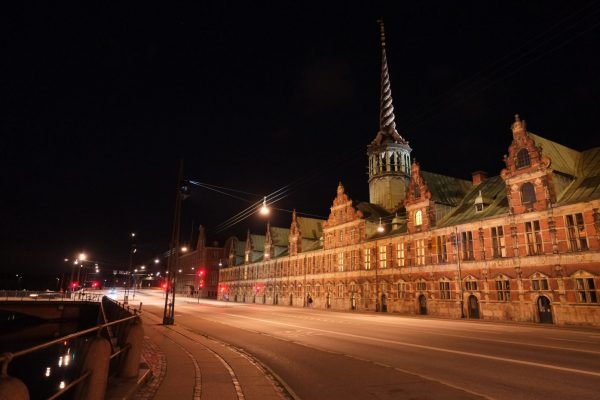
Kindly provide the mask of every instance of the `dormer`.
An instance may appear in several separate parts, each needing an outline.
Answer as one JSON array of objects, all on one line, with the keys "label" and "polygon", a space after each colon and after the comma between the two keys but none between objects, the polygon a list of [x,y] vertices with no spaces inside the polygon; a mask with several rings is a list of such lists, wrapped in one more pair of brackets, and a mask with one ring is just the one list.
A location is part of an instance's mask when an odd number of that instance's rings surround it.
[{"label": "dormer", "polygon": [[550,165],[551,161],[548,157],[543,155],[541,146],[536,145],[535,141],[527,134],[525,121],[520,119],[519,115],[515,115],[515,121],[511,127],[513,140],[509,148],[509,154],[504,156],[506,168],[501,171],[501,175],[507,186],[507,197],[509,204],[509,208],[512,214],[520,214],[533,211],[541,211],[549,208],[552,203],[556,202],[556,198]]},{"label": "dormer", "polygon": [[413,233],[428,230],[435,225],[435,210],[433,202],[431,199],[431,193],[421,173],[420,166],[414,159],[411,166],[411,177],[405,202],[405,206],[407,214],[407,225],[409,233]]}]

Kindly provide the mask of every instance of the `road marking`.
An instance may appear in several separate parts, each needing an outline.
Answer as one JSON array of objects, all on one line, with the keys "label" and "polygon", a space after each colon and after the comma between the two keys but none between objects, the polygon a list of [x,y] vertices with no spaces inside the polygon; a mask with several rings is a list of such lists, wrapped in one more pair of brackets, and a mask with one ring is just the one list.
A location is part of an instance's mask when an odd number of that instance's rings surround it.
[{"label": "road marking", "polygon": [[296,325],[257,318],[232,314],[225,314],[234,317],[248,319],[272,324],[285,326],[322,332],[335,335],[350,337],[366,340],[422,349],[479,358],[524,365],[580,374],[595,376],[600,377],[600,372],[590,371],[546,364],[515,359],[488,355],[475,353],[471,353],[457,350],[446,349],[438,347],[401,342],[387,339],[376,338],[358,335],[315,328],[304,327]]},{"label": "road marking", "polygon": [[[598,344],[598,341],[588,341],[569,339],[553,337],[548,337],[548,339],[550,339],[562,341],[567,341],[572,342],[583,343]],[[591,352],[600,354],[600,352],[596,352],[592,351]]]}]

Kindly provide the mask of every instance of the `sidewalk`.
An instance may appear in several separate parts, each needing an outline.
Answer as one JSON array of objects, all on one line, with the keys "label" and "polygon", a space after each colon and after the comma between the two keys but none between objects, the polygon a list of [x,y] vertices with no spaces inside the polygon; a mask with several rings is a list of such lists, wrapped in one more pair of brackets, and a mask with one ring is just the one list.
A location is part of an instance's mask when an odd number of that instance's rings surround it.
[{"label": "sidewalk", "polygon": [[253,399],[270,400],[293,399],[292,395],[276,381],[272,374],[246,355],[224,344],[192,332],[183,327],[175,325],[164,326],[159,318],[149,313],[142,314],[145,336],[143,358],[152,372],[152,377],[146,380],[130,398],[138,400],[188,399],[225,400]]}]

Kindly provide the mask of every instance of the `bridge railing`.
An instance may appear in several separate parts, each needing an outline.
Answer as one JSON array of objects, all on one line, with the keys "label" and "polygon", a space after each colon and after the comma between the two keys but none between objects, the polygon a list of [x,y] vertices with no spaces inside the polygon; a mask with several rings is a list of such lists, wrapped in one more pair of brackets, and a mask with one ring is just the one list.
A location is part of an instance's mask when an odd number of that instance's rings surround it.
[{"label": "bridge railing", "polygon": [[46,301],[50,300],[63,301],[67,300],[80,301],[88,301],[97,302],[102,298],[103,294],[92,291],[63,292],[41,291],[15,290],[0,290],[0,300],[4,300],[35,301],[42,300]]},{"label": "bridge railing", "polygon": [[109,320],[109,322],[100,323],[96,326],[73,333],[26,349],[0,355],[0,393],[9,394],[9,398],[14,400],[29,399],[28,391],[24,384],[14,377],[8,377],[8,366],[16,358],[38,352],[53,346],[96,333],[95,337],[88,342],[84,357],[81,363],[79,375],[51,396],[49,400],[56,399],[75,387],[74,399],[99,400],[104,399],[109,376],[116,375],[127,377],[136,376],[139,370],[143,332],[141,325],[141,312],[137,309],[124,308],[121,304],[104,297],[101,304],[101,309],[108,308],[110,316],[118,316],[118,319],[110,321],[110,317],[98,320],[103,321]]}]

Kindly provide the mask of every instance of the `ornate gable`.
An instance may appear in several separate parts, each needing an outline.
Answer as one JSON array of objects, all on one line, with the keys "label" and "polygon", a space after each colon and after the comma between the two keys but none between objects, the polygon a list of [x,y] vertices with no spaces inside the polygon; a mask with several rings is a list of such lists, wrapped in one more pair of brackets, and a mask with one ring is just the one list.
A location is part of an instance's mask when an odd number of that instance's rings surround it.
[{"label": "ornate gable", "polygon": [[414,159],[411,166],[411,178],[405,202],[405,206],[408,218],[407,225],[409,233],[417,232],[429,229],[435,225],[435,205],[431,198],[431,193],[427,185],[422,176],[420,169],[420,165]]},{"label": "ornate gable", "polygon": [[527,134],[525,121],[520,119],[518,113],[511,127],[514,139],[509,147],[509,154],[504,156],[506,168],[501,171],[501,175],[507,186],[507,196],[511,213],[520,214],[531,211],[541,211],[547,209],[556,199],[550,166],[551,162],[550,158],[543,155],[541,146],[536,145],[535,141]]},{"label": "ornate gable", "polygon": [[243,262],[248,263],[252,262],[252,257],[253,245],[250,230],[247,231],[247,236],[245,246],[245,258]]},{"label": "ornate gable", "polygon": [[364,216],[361,211],[355,209],[352,205],[352,201],[345,193],[342,183],[340,182],[337,189],[337,195],[333,202],[328,220],[323,223],[323,228],[329,228],[360,219]]},{"label": "ornate gable", "polygon": [[353,207],[352,201],[345,193],[343,185],[340,182],[337,189],[337,195],[333,202],[328,220],[323,223],[324,241],[323,245],[325,249],[343,246],[360,242],[365,236],[365,222],[362,212]]}]

